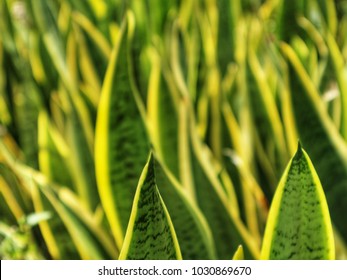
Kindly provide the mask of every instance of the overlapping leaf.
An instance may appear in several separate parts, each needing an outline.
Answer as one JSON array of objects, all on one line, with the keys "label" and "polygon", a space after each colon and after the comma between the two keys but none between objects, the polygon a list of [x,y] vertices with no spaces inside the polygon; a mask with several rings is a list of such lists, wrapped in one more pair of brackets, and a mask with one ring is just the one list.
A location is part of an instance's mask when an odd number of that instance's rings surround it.
[{"label": "overlapping leaf", "polygon": [[320,98],[317,90],[305,71],[293,50],[287,45],[282,45],[282,51],[288,59],[290,72],[290,84],[292,93],[291,95],[296,122],[302,144],[304,144],[320,177],[327,199],[333,223],[343,236],[347,236],[347,226],[345,222],[344,214],[347,210],[345,200],[347,193],[347,188],[345,183],[347,180],[347,146],[336,128],[327,113]]},{"label": "overlapping leaf", "polygon": [[127,35],[132,33],[134,26],[129,17],[124,19],[117,43],[113,51],[102,88],[101,97],[98,109],[95,140],[95,157],[98,188],[102,204],[109,222],[118,247],[121,248],[130,215],[132,202],[135,194],[137,182],[147,158],[148,150],[148,142],[142,118],[136,104],[129,78],[129,66],[127,58],[128,44]]},{"label": "overlapping leaf", "polygon": [[197,206],[188,194],[164,165],[154,158],[154,168],[156,183],[162,197],[169,212],[176,233],[183,259],[216,259],[215,246],[209,226],[204,216]]}]

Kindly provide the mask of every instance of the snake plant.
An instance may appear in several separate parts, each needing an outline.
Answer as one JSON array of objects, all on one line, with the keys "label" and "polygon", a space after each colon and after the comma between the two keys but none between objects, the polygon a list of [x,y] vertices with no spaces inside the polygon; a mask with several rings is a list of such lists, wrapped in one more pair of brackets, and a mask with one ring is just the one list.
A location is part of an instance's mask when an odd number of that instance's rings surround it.
[{"label": "snake plant", "polygon": [[283,0],[188,0],[184,1],[136,0],[0,0],[0,258],[27,259],[327,259],[347,259],[347,225],[344,215],[347,210],[347,138],[346,41],[347,13],[343,1]]}]

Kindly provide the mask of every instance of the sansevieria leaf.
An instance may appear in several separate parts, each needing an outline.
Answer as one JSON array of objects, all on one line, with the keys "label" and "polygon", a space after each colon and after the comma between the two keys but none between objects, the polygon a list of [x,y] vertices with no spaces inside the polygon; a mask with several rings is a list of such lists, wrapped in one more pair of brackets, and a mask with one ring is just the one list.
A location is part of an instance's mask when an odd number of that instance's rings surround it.
[{"label": "sansevieria leaf", "polygon": [[191,121],[190,132],[191,166],[194,177],[194,183],[196,194],[197,204],[206,218],[211,229],[216,246],[217,257],[220,259],[231,259],[235,251],[240,244],[244,247],[245,257],[253,259],[257,259],[259,254],[256,242],[253,237],[246,228],[239,217],[235,216],[235,211],[230,210],[236,206],[230,206],[227,195],[217,175],[215,168],[209,159],[210,157],[208,148],[200,141]]},{"label": "sansevieria leaf", "polygon": [[134,32],[130,28],[134,28],[126,18],[123,22],[116,46],[114,48],[107,70],[103,84],[97,116],[95,142],[95,159],[97,183],[102,205],[109,223],[118,248],[121,248],[130,215],[132,203],[135,194],[137,182],[147,158],[149,148],[144,125],[135,100],[133,95],[129,78],[129,66],[127,58],[128,45],[127,34]]},{"label": "sansevieria leaf", "polygon": [[177,92],[169,90],[168,85],[163,78],[161,66],[160,55],[156,52],[153,49],[151,53],[152,67],[150,77],[147,106],[148,108],[148,117],[150,125],[149,128],[152,142],[159,158],[165,163],[176,178],[180,178],[179,171],[179,166],[180,162],[178,159],[178,136],[179,124],[178,110],[175,104],[175,97],[177,100]]},{"label": "sansevieria leaf", "polygon": [[119,259],[126,259],[149,260],[153,259],[164,260],[169,260],[182,259],[180,250],[175,231],[168,212],[157,187],[154,166],[154,159],[152,154],[151,154],[143,170],[137,187],[132,210],[125,238]]},{"label": "sansevieria leaf", "polygon": [[25,82],[20,91],[14,93],[14,101],[17,104],[15,113],[16,117],[19,134],[19,142],[24,154],[26,164],[34,168],[38,168],[38,159],[37,155],[38,149],[37,140],[38,142],[37,135],[38,128],[36,119],[37,120],[41,104],[40,98],[36,89],[36,88],[30,78],[26,78]]},{"label": "sansevieria leaf", "polygon": [[235,260],[243,260],[244,258],[244,253],[242,245],[239,245],[239,246],[234,254],[232,259]]},{"label": "sansevieria leaf", "polygon": [[40,171],[46,175],[48,179],[54,182],[71,188],[72,184],[71,174],[70,174],[68,166],[66,164],[69,150],[64,140],[56,129],[51,122],[48,115],[45,111],[41,111],[38,118],[38,136],[39,152],[38,154]]},{"label": "sansevieria leaf", "polygon": [[24,182],[30,187],[33,197],[34,205],[36,212],[41,212],[45,209],[52,213],[53,218],[46,222],[42,221],[39,225],[46,242],[50,247],[51,254],[53,244],[58,247],[54,249],[59,251],[59,258],[64,259],[70,258],[93,259],[114,259],[117,255],[117,251],[111,238],[101,229],[99,224],[93,218],[92,214],[89,210],[73,192],[67,188],[50,184],[42,174],[33,170],[20,165],[16,165],[15,170],[19,177]]},{"label": "sansevieria leaf", "polygon": [[[0,162],[0,197],[1,201],[0,214],[0,219],[7,222],[10,221],[14,222],[17,221],[24,216],[26,205],[25,200],[23,196],[28,194],[21,187],[17,180],[8,167],[4,163]],[[7,214],[12,213],[9,215]],[[4,198],[4,200],[1,199]]]},{"label": "sansevieria leaf", "polygon": [[[21,213],[21,217],[30,212],[34,211],[38,213],[43,211],[54,212],[51,206],[41,194],[39,190],[33,182],[33,174],[29,172],[29,174],[23,174],[23,165],[16,161],[14,161],[14,157],[9,153],[7,151],[4,145],[0,144],[0,152],[3,153],[8,168],[4,169],[0,168],[0,176],[4,178],[5,181],[13,190],[19,188],[22,195],[28,192],[32,199],[33,209],[26,209],[26,211]],[[51,219],[42,221],[38,224],[47,252],[52,259],[74,259],[79,258],[75,247],[69,238],[69,236],[65,228],[60,219],[53,218]],[[26,172],[33,169],[25,167]],[[21,201],[17,198],[16,198],[17,202]]]},{"label": "sansevieria leaf", "polygon": [[318,91],[311,80],[293,49],[288,44],[282,44],[281,49],[288,61],[290,86],[292,90],[291,97],[296,124],[300,137],[301,142],[305,146],[316,169],[322,183],[330,209],[331,218],[333,223],[345,241],[347,240],[347,224],[345,221],[345,214],[347,210],[346,198],[347,194],[347,187],[346,183],[347,177],[347,147],[346,143],[326,111],[323,102]]},{"label": "sansevieria leaf", "polygon": [[58,190],[50,189],[46,186],[41,186],[37,184],[43,197],[51,204],[54,210],[61,220],[70,236],[71,240],[79,253],[81,259],[114,259],[118,253],[111,238],[103,231],[93,218],[91,213],[77,198],[69,189],[62,187]]},{"label": "sansevieria leaf", "polygon": [[215,245],[213,239],[211,230],[204,216],[201,211],[193,201],[189,195],[189,192],[182,187],[170,172],[167,167],[155,158],[154,163],[155,177],[157,186],[170,214],[171,219],[175,229],[183,259],[216,259]]},{"label": "sansevieria leaf", "polygon": [[321,183],[309,157],[299,144],[297,152],[290,161],[281,179],[272,202],[266,227],[261,255],[261,259],[335,259],[335,253],[333,233],[327,204]]}]

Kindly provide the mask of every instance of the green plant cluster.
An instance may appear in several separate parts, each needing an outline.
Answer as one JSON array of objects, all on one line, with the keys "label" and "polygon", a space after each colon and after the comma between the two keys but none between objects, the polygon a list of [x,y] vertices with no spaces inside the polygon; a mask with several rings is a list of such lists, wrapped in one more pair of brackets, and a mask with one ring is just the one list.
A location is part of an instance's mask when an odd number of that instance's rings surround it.
[{"label": "green plant cluster", "polygon": [[35,259],[327,259],[346,259],[347,225],[347,36],[347,1],[317,0],[166,0],[0,0],[0,258]]}]

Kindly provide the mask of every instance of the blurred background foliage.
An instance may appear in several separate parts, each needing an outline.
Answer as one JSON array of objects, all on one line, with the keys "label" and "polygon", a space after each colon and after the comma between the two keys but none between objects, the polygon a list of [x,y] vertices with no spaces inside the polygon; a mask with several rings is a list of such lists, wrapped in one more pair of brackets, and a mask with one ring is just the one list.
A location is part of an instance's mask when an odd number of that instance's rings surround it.
[{"label": "blurred background foliage", "polygon": [[[231,258],[239,245],[243,244],[246,258],[258,258],[270,203],[277,185],[286,165],[296,150],[298,138],[311,158],[323,185],[334,226],[337,259],[346,258],[347,226],[345,215],[347,211],[347,0],[309,0],[167,0],[0,0],[0,258],[23,259],[115,259],[119,257],[129,218],[136,187],[151,148],[158,162],[158,176],[167,189],[158,186],[176,229],[185,212],[175,216],[174,212],[186,207],[200,228],[205,251],[184,254],[183,247],[190,253],[197,239],[184,240],[176,230],[184,258]],[[182,236],[187,233],[182,227]]]}]

